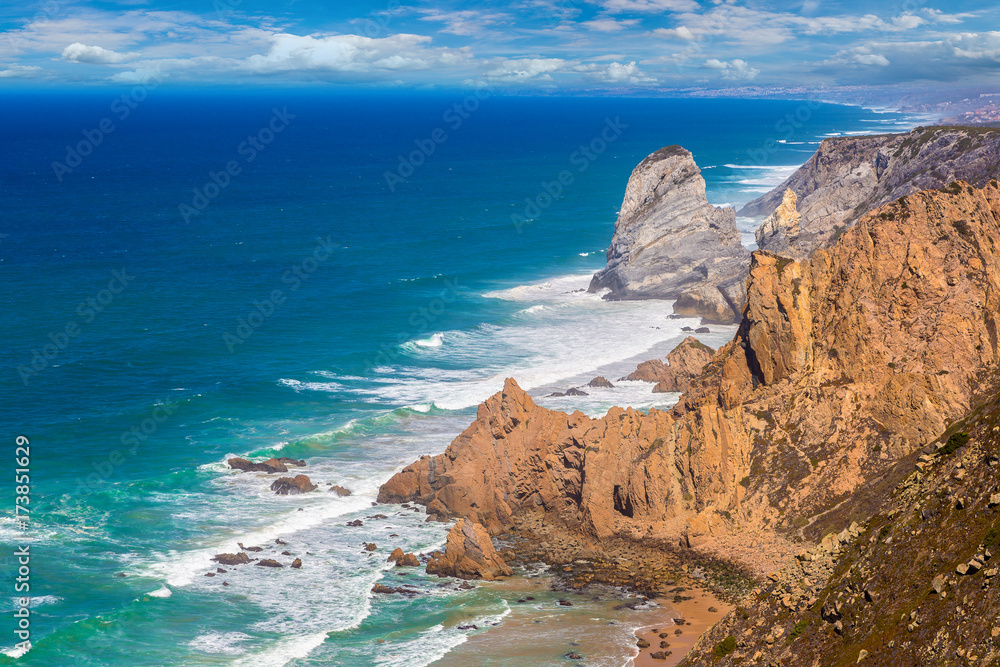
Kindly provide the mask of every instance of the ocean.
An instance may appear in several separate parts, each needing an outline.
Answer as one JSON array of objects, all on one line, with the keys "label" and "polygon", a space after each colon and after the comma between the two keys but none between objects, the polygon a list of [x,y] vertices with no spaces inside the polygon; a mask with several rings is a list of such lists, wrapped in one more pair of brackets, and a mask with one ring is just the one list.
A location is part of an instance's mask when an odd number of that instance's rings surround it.
[{"label": "ocean", "polygon": [[[668,353],[698,321],[669,319],[670,302],[606,302],[585,291],[592,273],[602,268],[629,173],[648,153],[675,142],[692,151],[706,179],[712,204],[738,206],[781,183],[827,136],[907,130],[918,122],[897,112],[812,101],[505,97],[482,91],[444,92],[137,89],[6,92],[0,112],[0,278],[2,285],[0,412],[11,454],[7,510],[0,514],[1,574],[7,581],[0,663],[23,665],[296,665],[563,664],[566,651],[581,650],[590,665],[620,665],[629,659],[629,628],[649,623],[656,610],[612,611],[627,591],[580,594],[572,608],[557,606],[544,566],[519,574],[519,584],[477,584],[471,591],[421,572],[393,570],[384,559],[397,546],[420,554],[442,546],[449,527],[401,506],[371,507],[380,484],[419,455],[440,453],[474,418],[476,406],[512,376],[545,407],[600,416],[611,406],[669,407],[678,395],[651,393],[649,384],[625,382],[578,397],[548,397],[600,374],[617,381],[641,361]],[[318,492],[277,497],[263,475],[228,470],[227,457],[301,457]],[[17,638],[16,548],[30,548],[30,650]],[[30,514],[23,527],[14,516],[15,436],[30,441]],[[283,570],[245,566],[217,574],[213,554],[238,551],[241,542],[285,563]],[[376,582],[413,585],[419,596],[378,596],[369,592]],[[732,338],[733,327],[715,327],[701,339],[715,348]],[[752,246],[755,220],[739,220],[745,242]],[[515,603],[525,587],[538,592],[530,606]],[[331,483],[349,488],[350,497],[326,491]],[[533,656],[518,654],[530,640]]]}]

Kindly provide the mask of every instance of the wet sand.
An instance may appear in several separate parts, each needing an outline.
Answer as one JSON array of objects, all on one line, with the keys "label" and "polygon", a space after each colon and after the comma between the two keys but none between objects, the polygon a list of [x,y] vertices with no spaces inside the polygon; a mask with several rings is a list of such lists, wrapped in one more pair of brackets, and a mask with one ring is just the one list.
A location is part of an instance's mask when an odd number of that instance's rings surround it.
[{"label": "wet sand", "polygon": [[[656,600],[664,609],[661,623],[642,627],[635,631],[635,636],[649,641],[650,647],[638,650],[640,654],[627,664],[630,667],[674,667],[685,657],[699,637],[732,609],[732,605],[722,602],[710,592],[693,589],[686,594],[694,596],[693,599],[677,602],[663,598]],[[665,660],[652,659],[651,655],[660,651],[672,653]],[[682,626],[674,624],[672,618],[683,618],[686,623]],[[661,641],[667,641],[670,647],[660,648]],[[660,638],[659,633],[668,632],[668,637]],[[718,612],[709,612],[708,607],[714,607]],[[683,630],[681,635],[674,634],[677,629]]]}]

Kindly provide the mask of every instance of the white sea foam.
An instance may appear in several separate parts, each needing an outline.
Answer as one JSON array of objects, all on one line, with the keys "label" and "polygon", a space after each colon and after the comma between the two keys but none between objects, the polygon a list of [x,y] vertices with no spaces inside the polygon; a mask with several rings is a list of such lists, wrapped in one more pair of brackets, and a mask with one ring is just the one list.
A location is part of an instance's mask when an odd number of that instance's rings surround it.
[{"label": "white sea foam", "polygon": [[166,585],[148,593],[149,596],[153,597],[162,598],[166,598],[171,596],[172,592]]},{"label": "white sea foam", "polygon": [[281,378],[278,383],[298,391],[308,390],[309,391],[317,391],[336,392],[343,389],[343,385],[336,382],[304,382],[293,379]]},{"label": "white sea foam", "polygon": [[[523,303],[527,306],[503,324],[484,324],[474,329],[443,332],[447,344],[435,354],[433,366],[414,366],[405,357],[395,366],[381,368],[375,382],[349,387],[345,391],[366,401],[387,406],[433,405],[442,410],[456,410],[475,406],[502,388],[505,378],[514,377],[521,387],[541,395],[587,382],[596,375],[619,377],[633,371],[637,362],[650,358],[657,345],[665,348],[656,354],[665,354],[683,338],[682,326],[698,327],[698,319],[671,319],[672,303],[668,301],[619,302],[602,300],[599,295],[587,292],[591,274],[565,276],[487,293],[485,297]],[[607,403],[648,407],[663,405],[663,401],[622,393]],[[718,328],[720,338],[709,343],[715,346],[732,338],[732,328]],[[604,400],[580,408],[593,414]]]},{"label": "white sea foam", "polygon": [[237,660],[232,663],[236,667],[282,667],[293,660],[303,659],[326,641],[327,635],[326,631],[304,635],[290,636],[279,641],[269,648]]},{"label": "white sea foam", "polygon": [[246,653],[246,648],[239,645],[253,638],[249,635],[241,632],[228,632],[224,633],[210,632],[199,636],[186,644],[193,650],[209,654],[240,655]]}]

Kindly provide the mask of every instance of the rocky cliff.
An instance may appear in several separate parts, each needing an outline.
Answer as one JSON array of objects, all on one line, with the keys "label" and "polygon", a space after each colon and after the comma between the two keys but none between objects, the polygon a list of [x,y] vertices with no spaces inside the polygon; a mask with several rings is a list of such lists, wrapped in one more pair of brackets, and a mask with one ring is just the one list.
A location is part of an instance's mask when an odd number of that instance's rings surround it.
[{"label": "rocky cliff", "polygon": [[759,248],[798,258],[806,258],[815,248],[827,246],[841,233],[872,209],[918,191],[943,187],[956,180],[964,180],[979,188],[1000,174],[1000,128],[934,126],[916,129],[906,134],[833,138],[824,140],[815,154],[785,182],[767,194],[749,203],[738,214],[742,216],[769,216],[781,205],[789,189],[797,196],[797,212],[802,221],[795,225],[763,225],[757,235]]},{"label": "rocky cliff", "polygon": [[1000,665],[1000,568],[1000,391],[995,370],[980,386],[976,408],[946,431],[938,441],[894,464],[884,479],[861,489],[826,518],[821,529],[811,531],[819,545],[802,552],[793,564],[773,574],[733,612],[704,635],[683,664],[725,666],[743,664],[774,665],[985,665]]},{"label": "rocky cliff", "polygon": [[743,303],[748,252],[742,245],[733,209],[714,207],[707,202],[705,182],[691,154],[679,146],[668,146],[650,155],[637,166],[630,177],[607,256],[607,267],[595,275],[589,291],[610,290],[607,299],[677,299],[676,312],[704,317],[708,320],[725,323],[739,321]]},{"label": "rocky cliff", "polygon": [[862,486],[885,475],[899,459],[932,441],[969,409],[978,373],[998,360],[997,315],[1000,308],[1000,188],[995,180],[980,190],[959,182],[944,191],[918,192],[869,213],[830,248],[817,251],[809,261],[796,261],[764,252],[755,252],[749,274],[745,317],[734,340],[718,351],[673,410],[644,413],[614,408],[602,419],[541,409],[512,381],[480,407],[475,422],[440,455],[423,458],[392,478],[380,491],[381,502],[418,501],[439,517],[469,517],[493,532],[502,531],[516,513],[544,511],[588,535],[662,539],[698,547],[729,533],[761,528],[786,532],[806,529]]}]

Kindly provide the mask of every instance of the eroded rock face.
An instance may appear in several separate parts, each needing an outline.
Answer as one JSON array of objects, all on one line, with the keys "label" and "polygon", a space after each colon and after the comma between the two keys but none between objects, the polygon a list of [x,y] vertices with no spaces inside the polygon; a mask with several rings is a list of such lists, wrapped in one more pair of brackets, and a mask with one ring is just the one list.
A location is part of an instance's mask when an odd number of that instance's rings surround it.
[{"label": "eroded rock face", "polygon": [[460,519],[448,534],[445,552],[431,559],[426,568],[427,573],[442,576],[453,576],[464,579],[478,579],[493,580],[501,576],[511,576],[512,570],[495,551],[489,534],[483,526],[466,519]]},{"label": "eroded rock face", "polygon": [[798,236],[801,217],[797,209],[797,197],[794,191],[786,188],[781,203],[773,213],[762,223],[755,233],[755,237],[759,247],[766,247],[769,251],[779,254],[795,253],[789,246],[788,240]]},{"label": "eroded rock face", "polygon": [[769,220],[756,232],[759,248],[804,260],[816,248],[829,246],[837,236],[872,209],[921,190],[944,187],[956,180],[965,180],[977,187],[983,187],[1000,172],[1000,129],[977,127],[936,127],[916,128],[908,134],[830,138],[823,141],[815,154],[784,183],[765,195],[749,203],[738,214],[742,216],[770,215],[785,205],[784,197],[790,188],[798,196],[797,209],[802,221],[792,225],[788,218],[781,225]]},{"label": "eroded rock face", "polygon": [[674,539],[695,546],[726,530],[729,521],[765,529],[788,529],[833,506],[867,480],[878,477],[898,459],[931,441],[969,408],[973,378],[998,357],[997,315],[1000,305],[1000,185],[994,183],[979,191],[964,183],[948,192],[921,192],[872,212],[846,233],[832,249],[817,251],[810,262],[798,262],[764,252],[755,253],[749,276],[746,316],[734,340],[718,351],[670,413],[651,409],[648,414],[614,408],[601,420],[542,409],[512,380],[479,408],[475,422],[438,457],[424,457],[385,483],[378,498],[383,502],[422,501],[431,515],[468,518],[497,533],[516,512],[545,511],[590,534]]},{"label": "eroded rock face", "polygon": [[653,392],[682,392],[686,390],[692,378],[698,376],[716,351],[705,345],[690,335],[666,356],[666,363],[658,359],[640,363],[635,371],[624,379],[629,380],[637,380],[658,383]]},{"label": "eroded rock face", "polygon": [[270,489],[279,495],[296,495],[302,493],[306,493],[314,490],[318,487],[312,483],[307,475],[297,475],[293,478],[287,477],[282,477],[276,480],[271,484]]},{"label": "eroded rock face", "polygon": [[679,146],[668,146],[649,156],[635,168],[628,183],[610,248],[607,253],[607,267],[592,278],[590,292],[610,289],[607,299],[678,299],[677,312],[702,316],[713,321],[727,323],[739,321],[742,310],[748,251],[742,246],[733,208],[715,208],[707,202],[704,180],[690,153]]}]

